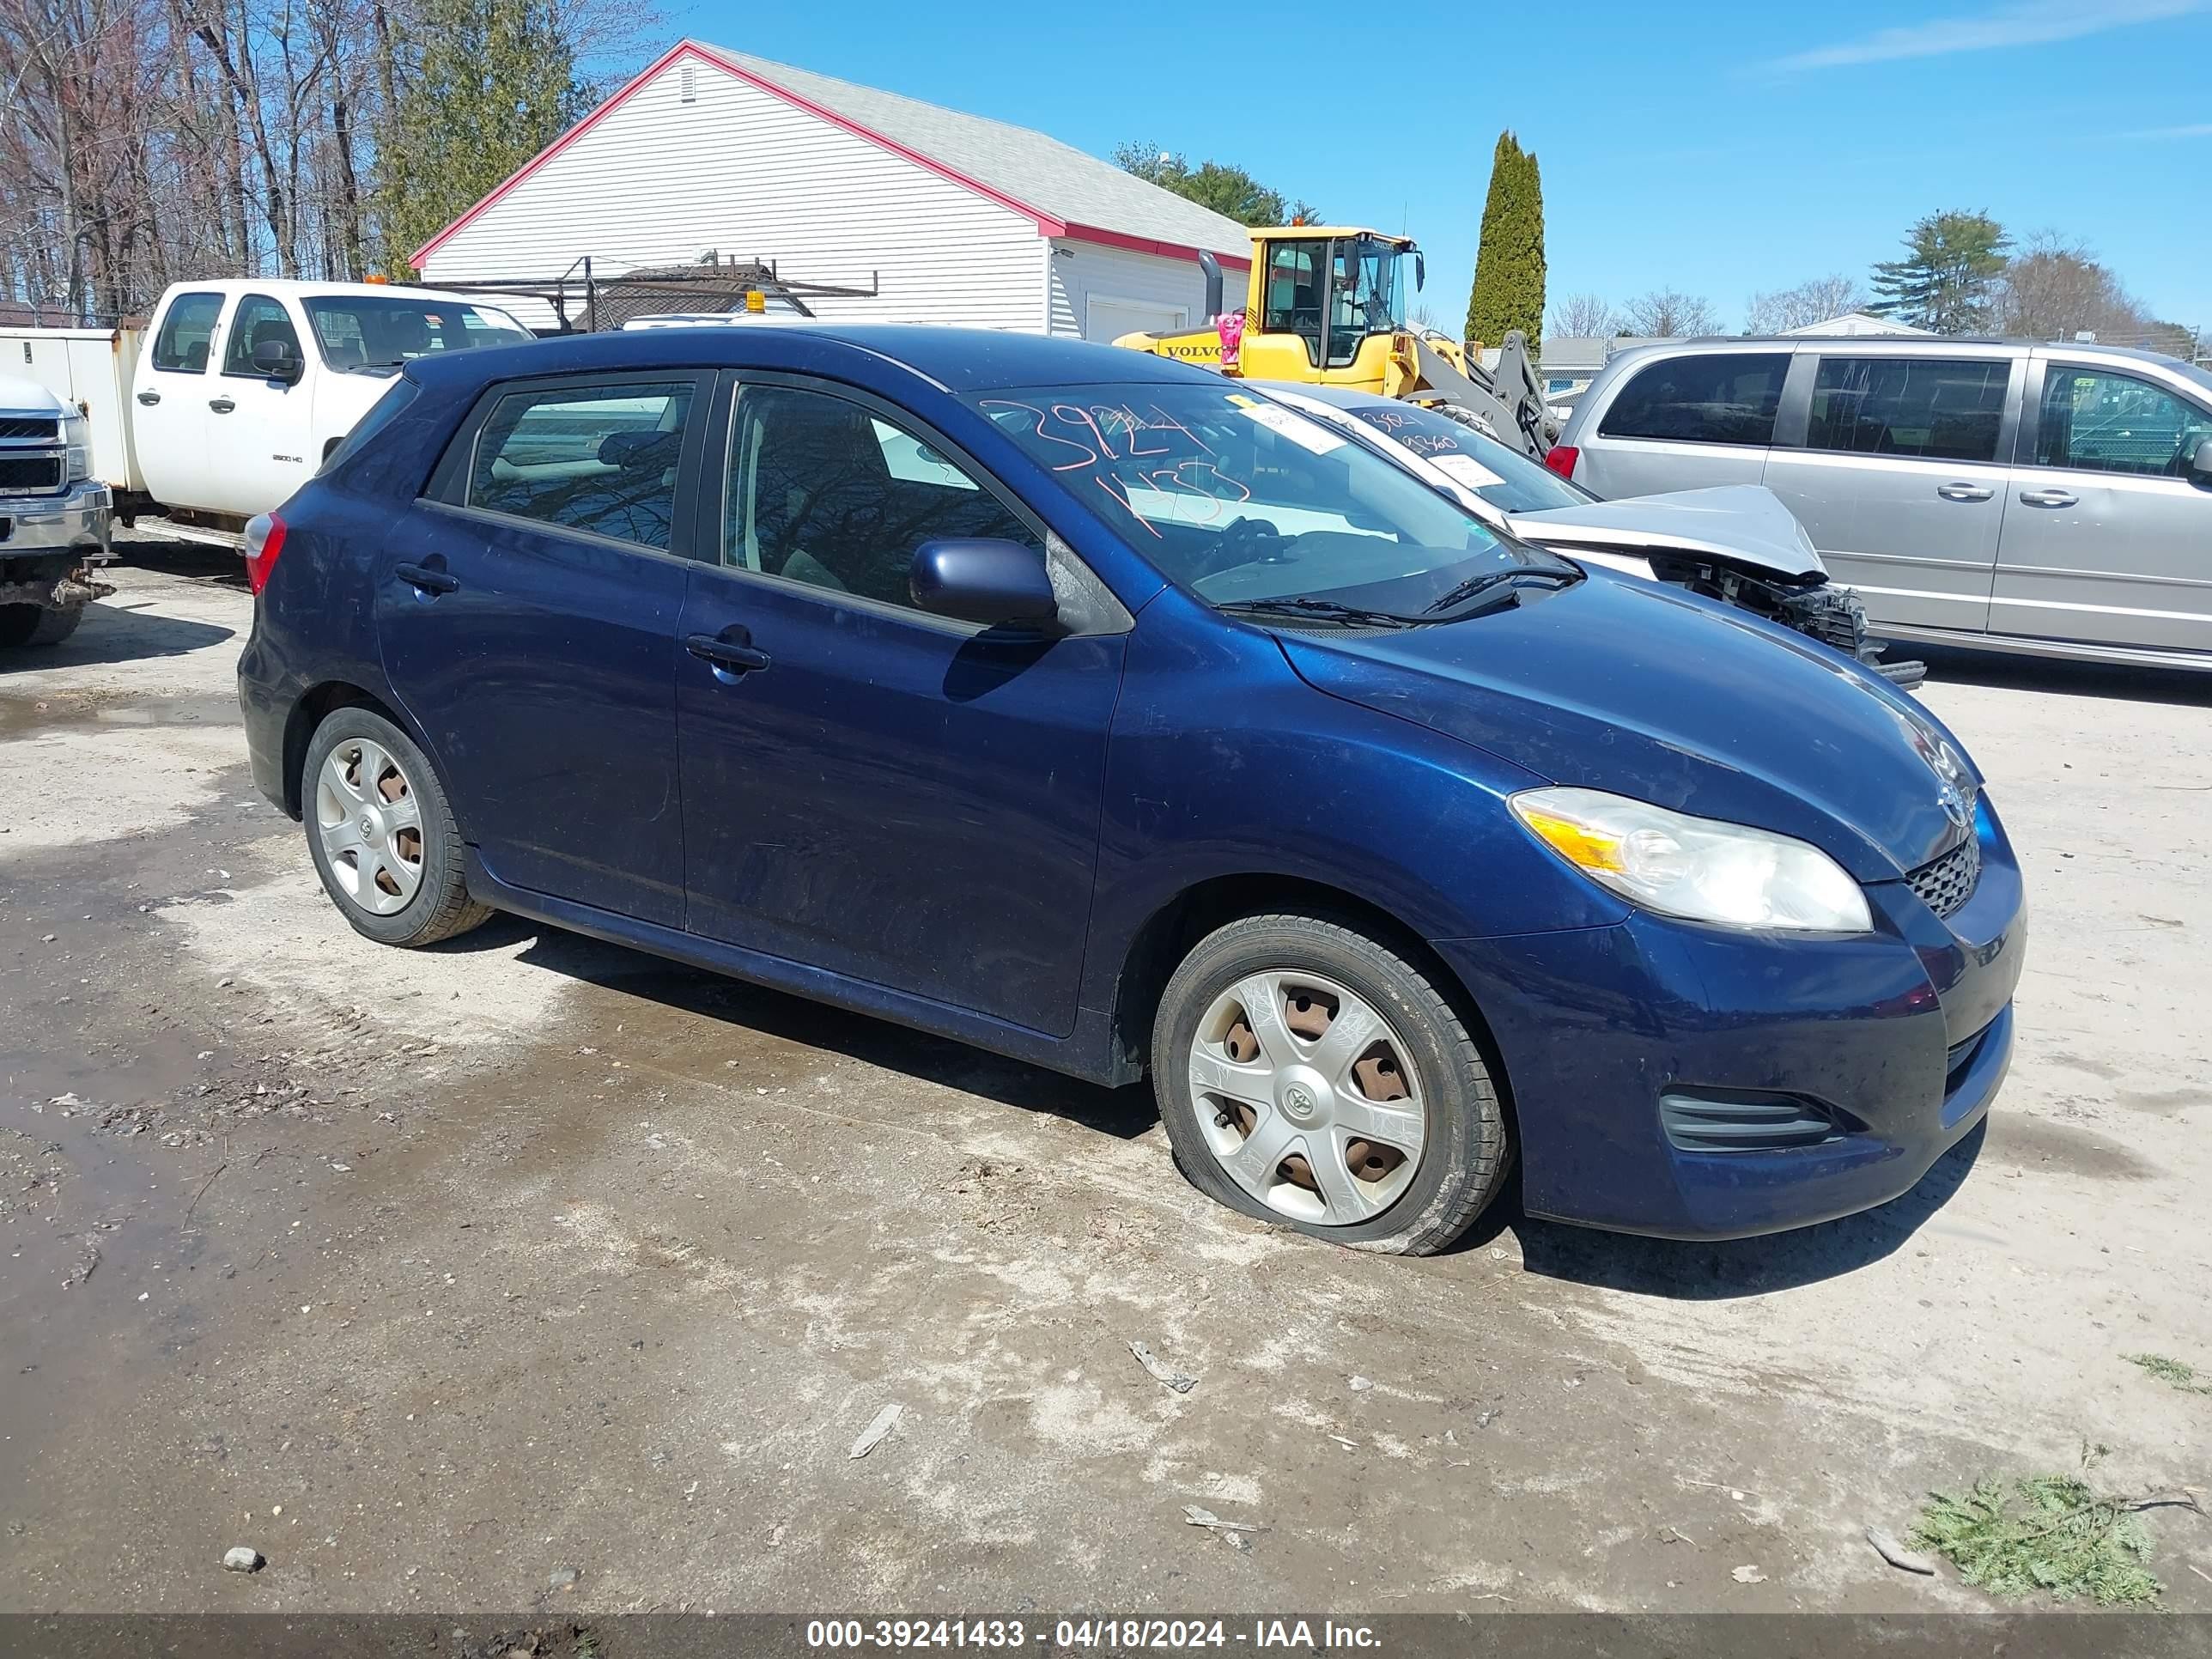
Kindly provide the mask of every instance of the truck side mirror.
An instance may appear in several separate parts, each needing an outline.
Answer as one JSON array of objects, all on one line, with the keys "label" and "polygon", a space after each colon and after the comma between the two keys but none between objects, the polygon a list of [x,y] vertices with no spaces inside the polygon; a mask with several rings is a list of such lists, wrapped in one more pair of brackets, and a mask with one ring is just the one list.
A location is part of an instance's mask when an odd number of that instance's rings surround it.
[{"label": "truck side mirror", "polygon": [[2201,488],[2212,489],[2212,437],[2207,437],[2198,442],[2186,466],[2186,473],[2191,482]]},{"label": "truck side mirror", "polygon": [[256,371],[268,378],[290,384],[298,382],[303,373],[303,364],[295,347],[282,339],[269,339],[254,344],[250,358]]}]

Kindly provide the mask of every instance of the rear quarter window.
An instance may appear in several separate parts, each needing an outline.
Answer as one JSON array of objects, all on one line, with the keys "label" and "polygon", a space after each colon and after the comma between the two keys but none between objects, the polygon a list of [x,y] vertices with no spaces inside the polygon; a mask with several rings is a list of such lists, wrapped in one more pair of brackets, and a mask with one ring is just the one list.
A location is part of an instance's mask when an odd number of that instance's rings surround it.
[{"label": "rear quarter window", "polygon": [[1636,370],[1607,409],[1599,426],[1600,435],[1760,447],[1771,444],[1783,386],[1790,360],[1788,353],[1697,353],[1657,359]]}]

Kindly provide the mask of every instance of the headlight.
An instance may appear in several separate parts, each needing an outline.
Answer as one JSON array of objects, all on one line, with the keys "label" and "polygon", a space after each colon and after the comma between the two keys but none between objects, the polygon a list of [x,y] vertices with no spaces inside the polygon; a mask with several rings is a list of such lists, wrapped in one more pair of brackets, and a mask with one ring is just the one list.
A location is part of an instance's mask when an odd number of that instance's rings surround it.
[{"label": "headlight", "polygon": [[1576,787],[1546,787],[1516,794],[1509,801],[1516,817],[1556,854],[1602,886],[1647,908],[1672,916],[1737,927],[1842,933],[1869,933],[1873,923],[1864,893],[1850,875],[1820,849],[1798,840],[1749,827],[1698,817],[1603,792]]},{"label": "headlight", "polygon": [[89,422],[82,412],[70,412],[64,416],[62,424],[63,435],[67,447],[65,483],[73,483],[85,480],[89,475]]}]

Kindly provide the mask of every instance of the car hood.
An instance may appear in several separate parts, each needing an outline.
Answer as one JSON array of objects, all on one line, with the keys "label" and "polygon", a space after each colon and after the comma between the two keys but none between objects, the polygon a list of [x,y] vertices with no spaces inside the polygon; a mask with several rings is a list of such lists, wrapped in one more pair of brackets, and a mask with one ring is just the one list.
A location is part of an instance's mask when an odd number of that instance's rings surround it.
[{"label": "car hood", "polygon": [[1692,813],[1793,835],[1820,847],[1863,881],[1888,879],[1930,860],[1961,839],[1980,780],[1951,735],[1918,705],[1833,649],[1716,602],[1599,569],[1565,591],[1528,594],[1517,606],[1464,620],[1377,634],[1281,629],[1277,635],[1295,672],[1319,690],[1426,726],[1483,749],[1553,783],[1594,787]]},{"label": "car hood", "polygon": [[1516,533],[1550,547],[1577,544],[1613,549],[1666,549],[1718,556],[1776,575],[1793,577],[1826,576],[1826,566],[1806,532],[1784,504],[1764,485],[1735,485],[1625,498],[1510,515],[1509,524]]},{"label": "car hood", "polygon": [[20,376],[0,375],[0,408],[12,413],[58,416],[64,412],[62,402],[52,391],[39,383]]}]

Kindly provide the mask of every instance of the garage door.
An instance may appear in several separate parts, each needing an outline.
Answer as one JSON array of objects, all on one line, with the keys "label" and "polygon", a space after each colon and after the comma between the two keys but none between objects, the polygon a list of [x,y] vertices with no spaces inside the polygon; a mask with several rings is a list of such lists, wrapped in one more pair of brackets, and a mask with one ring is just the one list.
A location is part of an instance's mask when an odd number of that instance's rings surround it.
[{"label": "garage door", "polygon": [[1188,308],[1158,302],[1091,295],[1087,298],[1084,338],[1109,344],[1121,335],[1136,331],[1164,332],[1181,329],[1188,324]]}]

